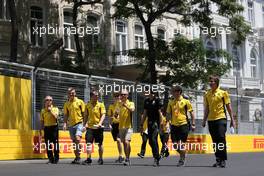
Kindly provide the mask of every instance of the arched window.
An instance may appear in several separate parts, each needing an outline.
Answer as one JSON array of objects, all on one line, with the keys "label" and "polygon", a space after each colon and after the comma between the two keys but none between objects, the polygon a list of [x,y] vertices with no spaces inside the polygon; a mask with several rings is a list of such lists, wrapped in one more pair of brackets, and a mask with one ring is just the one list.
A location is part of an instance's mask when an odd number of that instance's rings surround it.
[{"label": "arched window", "polygon": [[43,25],[43,9],[37,6],[32,6],[31,9],[31,14],[30,12],[31,18],[30,22],[31,28],[30,27],[31,39],[31,44],[34,46],[43,46],[43,37],[44,36],[40,35],[40,29]]},{"label": "arched window", "polygon": [[[209,41],[208,40],[206,44],[206,48],[209,52],[213,52],[217,49],[216,48],[212,41],[210,40]],[[210,53],[210,56],[206,57],[211,60],[216,60],[216,56],[215,55]]]},{"label": "arched window", "polygon": [[165,30],[164,30],[160,28],[158,28],[157,31],[158,39],[165,40]]},{"label": "arched window", "polygon": [[6,20],[10,20],[10,15],[9,11],[8,4],[7,5],[8,0],[0,0],[0,19]]},{"label": "arched window", "polygon": [[253,50],[255,49],[252,49],[250,55],[250,64],[251,76],[252,78],[256,78],[257,76],[257,56],[255,51]]},{"label": "arched window", "polygon": [[121,55],[126,55],[126,51],[128,47],[127,44],[127,26],[126,22],[118,20],[118,22],[117,20],[115,24],[116,40],[116,51],[121,53],[119,54],[117,55],[123,54]]},{"label": "arched window", "polygon": [[248,0],[248,4],[247,2],[248,6],[248,20],[251,24],[253,27],[255,25],[255,21],[254,10],[254,2],[252,0]]},{"label": "arched window", "polygon": [[63,21],[64,29],[64,46],[66,49],[75,50],[76,50],[75,40],[74,39],[74,35],[71,34],[71,29],[73,26],[73,20],[72,16],[73,16],[71,11],[69,10],[64,9],[63,16],[64,14],[64,23]]},{"label": "arched window", "polygon": [[87,42],[88,46],[88,50],[93,51],[96,47],[97,46],[99,41],[98,32],[98,19],[95,17],[90,15],[88,16],[87,17],[87,22],[89,29],[88,37]]},{"label": "arched window", "polygon": [[140,25],[135,25],[135,48],[144,48],[144,38],[143,27]]}]

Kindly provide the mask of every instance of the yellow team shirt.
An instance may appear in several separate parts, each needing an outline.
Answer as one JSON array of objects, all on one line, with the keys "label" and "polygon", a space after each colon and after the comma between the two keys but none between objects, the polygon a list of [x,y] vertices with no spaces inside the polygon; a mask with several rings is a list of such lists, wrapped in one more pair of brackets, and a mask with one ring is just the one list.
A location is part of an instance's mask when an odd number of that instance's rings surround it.
[{"label": "yellow team shirt", "polygon": [[98,125],[101,119],[102,115],[106,113],[105,107],[104,104],[98,101],[96,103],[94,107],[91,102],[91,101],[87,103],[86,108],[86,109],[88,113],[88,128],[95,128],[94,125]]},{"label": "yellow team shirt", "polygon": [[[132,127],[132,113],[125,107],[121,105],[120,111],[119,122],[119,129],[130,128]],[[133,108],[135,107],[133,102],[131,102],[128,100],[127,99],[126,103],[129,108]]]},{"label": "yellow team shirt", "polygon": [[221,119],[226,118],[226,116],[224,110],[224,105],[230,104],[230,98],[228,92],[220,89],[221,88],[217,88],[214,92],[211,90],[207,91],[204,96],[204,106],[208,108],[209,109],[208,120],[209,121],[213,121]]},{"label": "yellow team shirt", "polygon": [[54,114],[58,116],[59,112],[59,109],[57,107],[53,107],[52,105],[51,112],[48,111],[48,110],[44,108],[42,109],[40,114],[41,120],[42,121],[44,122],[44,126],[56,126],[57,124],[57,119],[50,113],[52,112]]},{"label": "yellow team shirt", "polygon": [[174,99],[169,101],[167,108],[167,113],[171,114],[172,116],[171,120],[171,124],[175,126],[181,126],[187,124],[187,122],[185,108],[187,105],[187,110],[188,112],[192,112],[193,111],[192,106],[189,100],[185,99],[181,96],[180,96],[179,100]]},{"label": "yellow team shirt", "polygon": [[161,130],[161,132],[165,133],[169,133],[169,129],[170,130],[168,126],[167,128],[167,122],[166,117],[162,115],[161,122],[161,124],[163,128],[159,129]]},{"label": "yellow team shirt", "polygon": [[119,118],[115,118],[114,115],[116,113],[120,114],[121,104],[119,102],[115,102],[115,103],[110,105],[108,109],[108,113],[107,113],[109,118],[112,118],[112,123],[115,124],[119,123]]},{"label": "yellow team shirt", "polygon": [[84,101],[75,97],[73,101],[72,102],[70,101],[65,102],[64,107],[64,115],[67,115],[68,117],[69,126],[73,126],[78,123],[81,123],[83,120],[82,112],[83,114],[85,111],[85,105]]}]

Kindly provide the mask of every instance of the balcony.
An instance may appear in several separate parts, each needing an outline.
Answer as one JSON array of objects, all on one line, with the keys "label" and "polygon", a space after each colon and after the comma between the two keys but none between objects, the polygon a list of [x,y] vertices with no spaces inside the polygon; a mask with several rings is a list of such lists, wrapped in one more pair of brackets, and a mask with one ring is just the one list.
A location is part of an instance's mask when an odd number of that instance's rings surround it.
[{"label": "balcony", "polygon": [[236,88],[237,86],[236,78],[234,77],[223,77],[222,76],[221,81],[220,83],[221,87],[230,88]]},{"label": "balcony", "polygon": [[143,67],[139,66],[140,60],[135,58],[128,55],[129,50],[124,50],[126,51],[114,52],[113,55],[113,65],[112,69],[113,75],[111,76],[122,79],[135,81],[139,78],[143,71],[144,71],[145,67]]},{"label": "balcony", "polygon": [[242,78],[242,89],[256,89],[261,90],[261,86],[260,79],[254,78]]},{"label": "balcony", "polygon": [[115,52],[113,53],[114,57],[113,66],[119,67],[120,66],[126,66],[139,64],[140,62],[139,60],[133,57],[129,56],[128,57],[129,50],[125,50],[123,51]]}]

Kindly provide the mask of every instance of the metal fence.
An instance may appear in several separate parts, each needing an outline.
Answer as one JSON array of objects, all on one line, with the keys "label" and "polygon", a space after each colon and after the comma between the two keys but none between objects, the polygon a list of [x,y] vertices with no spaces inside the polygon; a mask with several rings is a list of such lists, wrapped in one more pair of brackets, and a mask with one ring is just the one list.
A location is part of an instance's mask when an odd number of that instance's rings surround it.
[{"label": "metal fence", "polygon": [[[56,105],[60,110],[60,116],[59,120],[61,129],[62,125],[63,117],[63,105],[67,98],[67,91],[68,87],[72,87],[76,88],[77,96],[87,102],[89,101],[90,90],[93,88],[103,91],[99,100],[104,102],[106,109],[113,101],[111,91],[118,86],[120,90],[126,86],[130,86],[130,87],[139,85],[143,86],[145,85],[129,81],[105,77],[101,77],[90,75],[86,75],[60,71],[41,68],[34,70],[34,68],[30,66],[10,63],[4,61],[0,61],[0,75],[19,77],[32,80],[32,129],[40,129],[40,112],[43,105],[43,100],[46,95],[51,95],[53,98]],[[231,95],[231,99],[234,117],[235,116],[238,128],[236,130],[236,134],[264,134],[264,122],[263,118],[264,110],[264,98],[258,97],[250,97],[238,95]],[[184,94],[189,96],[192,103],[196,119],[196,129],[195,133],[201,133],[203,134],[208,133],[208,129],[201,126],[203,115],[203,98],[204,92],[192,90],[184,90]],[[133,115],[133,128],[135,132],[139,130],[140,116],[143,111],[144,95],[141,93],[134,90],[129,94],[129,99],[135,103],[136,109]],[[160,97],[164,100],[165,111],[166,109],[166,105],[170,96],[169,87],[166,87],[166,91],[160,94]],[[105,121],[105,126],[108,126],[108,117]]]}]

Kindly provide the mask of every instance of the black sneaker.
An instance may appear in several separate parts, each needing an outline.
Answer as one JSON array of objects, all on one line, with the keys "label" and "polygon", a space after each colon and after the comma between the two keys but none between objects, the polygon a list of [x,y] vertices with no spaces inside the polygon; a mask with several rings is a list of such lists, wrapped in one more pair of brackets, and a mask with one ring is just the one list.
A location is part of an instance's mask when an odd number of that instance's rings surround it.
[{"label": "black sneaker", "polygon": [[216,167],[220,166],[221,162],[219,159],[216,159],[216,163],[214,163],[212,167]]},{"label": "black sneaker", "polygon": [[123,162],[123,165],[126,166],[130,166],[131,164],[130,160],[129,159],[125,159]]},{"label": "black sneaker", "polygon": [[103,165],[103,159],[101,158],[100,157],[98,161],[97,161],[99,165]]},{"label": "black sneaker", "polygon": [[122,163],[124,160],[125,159],[121,156],[119,156],[117,160],[116,159],[115,163]]},{"label": "black sneaker", "polygon": [[73,164],[80,164],[81,163],[81,159],[80,158],[76,158],[70,163]]},{"label": "black sneaker", "polygon": [[154,165],[154,167],[158,167],[159,165],[159,160],[158,159],[154,159],[153,167]]},{"label": "black sneaker", "polygon": [[163,155],[165,156],[163,157],[168,157],[169,156],[169,152],[170,151],[166,150]]},{"label": "black sneaker", "polygon": [[226,162],[223,160],[222,160],[219,165],[221,168],[225,168],[226,166]]},{"label": "black sneaker", "polygon": [[45,164],[53,164],[55,162],[51,160],[47,160],[49,161]]},{"label": "black sneaker", "polygon": [[185,165],[185,160],[181,159],[177,162],[179,163],[175,166],[180,167],[184,167]]},{"label": "black sneaker", "polygon": [[54,160],[53,164],[58,164],[59,160]]},{"label": "black sneaker", "polygon": [[140,153],[136,154],[141,158],[144,158],[144,155]]},{"label": "black sneaker", "polygon": [[92,161],[92,159],[90,158],[88,158],[82,162],[82,165],[91,165]]}]

